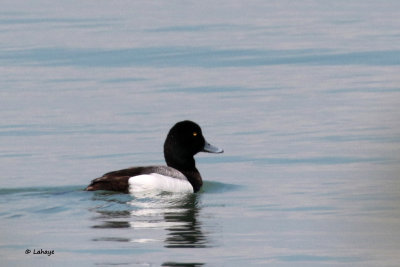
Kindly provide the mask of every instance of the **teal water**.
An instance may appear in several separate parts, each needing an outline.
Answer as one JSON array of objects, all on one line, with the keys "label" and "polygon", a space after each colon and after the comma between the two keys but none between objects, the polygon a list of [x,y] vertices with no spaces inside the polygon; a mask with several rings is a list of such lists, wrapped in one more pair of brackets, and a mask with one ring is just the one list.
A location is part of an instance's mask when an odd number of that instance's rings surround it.
[{"label": "teal water", "polygon": [[[186,2],[102,1],[13,1],[3,2],[0,17],[0,250],[1,264],[5,266],[398,266],[400,261],[400,122],[400,26],[398,1],[252,1]],[[226,150],[222,155],[200,154],[195,159],[206,184],[200,193],[188,195],[130,195],[107,192],[83,192],[90,180],[110,171],[137,165],[163,164],[162,144],[168,131],[174,122],[190,118],[200,124],[208,141]],[[54,253],[35,254],[40,250]]]}]

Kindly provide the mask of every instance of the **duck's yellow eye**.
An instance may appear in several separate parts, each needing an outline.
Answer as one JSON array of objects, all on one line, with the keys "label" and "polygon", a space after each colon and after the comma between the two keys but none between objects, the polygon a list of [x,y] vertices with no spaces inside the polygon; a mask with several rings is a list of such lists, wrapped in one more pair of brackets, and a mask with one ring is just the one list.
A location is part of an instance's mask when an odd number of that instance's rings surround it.
[{"label": "duck's yellow eye", "polygon": [[193,132],[193,136],[197,136],[197,132]]}]

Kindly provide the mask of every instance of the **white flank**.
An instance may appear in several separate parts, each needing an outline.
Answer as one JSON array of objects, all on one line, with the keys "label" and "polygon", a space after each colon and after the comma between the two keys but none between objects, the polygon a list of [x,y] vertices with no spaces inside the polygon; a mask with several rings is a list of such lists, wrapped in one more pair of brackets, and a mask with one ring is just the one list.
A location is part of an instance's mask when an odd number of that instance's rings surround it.
[{"label": "white flank", "polygon": [[161,191],[181,193],[193,193],[193,188],[189,182],[184,180],[170,177],[155,173],[150,174],[134,176],[129,179],[129,192],[132,193],[150,191]]}]

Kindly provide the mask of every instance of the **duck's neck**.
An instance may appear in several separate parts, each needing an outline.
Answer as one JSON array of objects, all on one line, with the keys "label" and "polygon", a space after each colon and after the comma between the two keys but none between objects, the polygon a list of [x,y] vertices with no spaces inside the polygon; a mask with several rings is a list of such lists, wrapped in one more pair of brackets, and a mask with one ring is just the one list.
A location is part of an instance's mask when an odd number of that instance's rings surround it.
[{"label": "duck's neck", "polygon": [[165,157],[166,162],[168,166],[173,168],[179,171],[185,175],[192,186],[194,190],[194,192],[198,192],[203,184],[201,175],[200,174],[195,165],[195,161],[193,157],[187,159],[183,161],[184,160],[175,160],[171,158],[167,157]]}]

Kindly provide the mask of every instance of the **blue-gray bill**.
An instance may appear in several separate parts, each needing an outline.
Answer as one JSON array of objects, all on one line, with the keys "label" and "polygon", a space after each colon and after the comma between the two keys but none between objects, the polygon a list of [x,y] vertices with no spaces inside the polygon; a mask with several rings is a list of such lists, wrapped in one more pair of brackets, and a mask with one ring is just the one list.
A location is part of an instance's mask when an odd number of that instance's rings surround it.
[{"label": "blue-gray bill", "polygon": [[204,147],[202,151],[204,152],[215,153],[223,153],[224,151],[224,150],[212,145],[206,141]]}]

